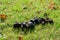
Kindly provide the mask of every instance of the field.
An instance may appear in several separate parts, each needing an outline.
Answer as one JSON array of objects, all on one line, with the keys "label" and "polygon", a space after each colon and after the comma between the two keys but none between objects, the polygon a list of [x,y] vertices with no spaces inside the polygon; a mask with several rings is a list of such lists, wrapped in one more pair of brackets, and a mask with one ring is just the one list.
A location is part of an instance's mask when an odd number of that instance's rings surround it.
[{"label": "field", "polygon": [[[7,19],[3,22],[0,21],[0,34],[2,33],[2,36],[0,35],[0,40],[18,40],[19,36],[23,34],[23,40],[60,40],[60,0],[0,0],[0,14],[5,14],[7,16]],[[13,28],[13,25],[15,22],[25,22],[25,21],[29,21],[31,19],[37,16],[37,17],[44,17],[44,13],[46,12],[47,13],[49,18],[53,19],[54,22],[54,24],[51,25],[51,24],[42,25],[40,24],[40,25],[36,25],[35,28],[34,32],[31,32],[30,31],[25,34],[24,32],[21,31],[21,30],[17,30]],[[55,10],[53,9],[52,10],[48,8],[48,6],[50,4],[50,2],[54,2],[55,4],[54,5],[57,8]],[[25,9],[24,7],[26,7]],[[2,28],[2,30],[1,29]],[[23,8],[24,8],[24,9]]]}]

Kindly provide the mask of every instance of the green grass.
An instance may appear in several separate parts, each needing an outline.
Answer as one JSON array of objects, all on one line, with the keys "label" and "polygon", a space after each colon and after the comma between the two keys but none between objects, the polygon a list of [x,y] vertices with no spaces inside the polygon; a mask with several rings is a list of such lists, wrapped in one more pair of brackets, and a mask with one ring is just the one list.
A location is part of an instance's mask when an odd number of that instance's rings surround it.
[{"label": "green grass", "polygon": [[[35,26],[35,28],[34,32],[30,33],[31,32],[27,32],[27,34],[23,34],[24,36],[24,40],[33,40],[31,39],[36,40],[60,40],[60,8],[55,9],[57,10],[52,10],[52,11],[47,8],[47,5],[49,5],[49,2],[52,0],[41,0],[43,1],[39,0],[0,0],[0,14],[6,14],[7,16],[7,18],[4,22],[0,23],[0,29],[2,26],[3,30],[0,30],[0,33],[1,31],[3,35],[4,36],[0,37],[0,40],[18,40],[18,38],[22,33],[19,29],[19,33],[18,30],[14,30],[13,28],[13,24],[17,21],[19,22],[23,22],[28,21],[36,16],[39,17],[45,17],[43,15],[46,11],[48,14],[49,18],[53,19],[54,20],[54,24],[53,25],[47,24],[43,26],[44,25],[39,25]],[[55,1],[55,6],[58,7],[56,6],[60,6],[60,0],[53,0],[54,3]],[[37,12],[37,11],[42,11],[39,15]],[[23,7],[29,7],[27,9],[23,9]],[[31,3],[32,3],[32,4],[31,5]]]}]

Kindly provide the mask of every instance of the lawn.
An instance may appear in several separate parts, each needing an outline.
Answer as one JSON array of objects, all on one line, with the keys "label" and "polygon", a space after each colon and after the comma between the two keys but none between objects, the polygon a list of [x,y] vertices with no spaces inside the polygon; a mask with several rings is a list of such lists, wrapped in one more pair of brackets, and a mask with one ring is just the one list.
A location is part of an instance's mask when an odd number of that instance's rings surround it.
[{"label": "lawn", "polygon": [[[2,37],[0,34],[0,40],[18,40],[19,36],[22,35],[23,35],[23,40],[60,40],[60,0],[0,0],[0,14],[4,14],[8,17],[7,18],[4,22],[0,22],[0,33],[2,33]],[[20,30],[17,30],[13,28],[13,24],[16,22],[23,22],[28,21],[33,18],[37,16],[38,17],[44,17],[44,13],[47,13],[49,18],[53,19],[54,23],[55,24],[50,25],[52,24],[41,25],[40,23],[40,25],[36,25],[35,28],[34,32],[30,32],[30,31],[25,34],[25,33]],[[57,8],[54,10],[53,8],[52,10],[48,8],[48,5],[51,3],[49,2],[54,2],[55,4],[53,5]],[[1,29],[2,27],[2,31]],[[0,20],[1,20],[1,19],[0,18]]]}]

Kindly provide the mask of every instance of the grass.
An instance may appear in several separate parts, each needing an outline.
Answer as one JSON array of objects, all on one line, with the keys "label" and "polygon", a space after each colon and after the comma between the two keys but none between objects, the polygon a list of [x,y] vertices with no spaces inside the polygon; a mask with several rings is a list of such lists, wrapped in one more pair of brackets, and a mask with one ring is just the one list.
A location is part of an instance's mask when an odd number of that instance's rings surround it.
[{"label": "grass", "polygon": [[[35,28],[34,32],[30,33],[31,32],[27,32],[27,34],[23,34],[24,38],[24,40],[60,40],[60,8],[57,8],[56,10],[52,10],[48,9],[48,7],[46,6],[48,6],[50,1],[56,2],[55,3],[56,8],[58,5],[60,7],[60,0],[41,0],[43,1],[39,0],[0,0],[0,14],[6,14],[7,16],[7,18],[4,22],[0,23],[0,29],[2,26],[3,30],[0,30],[0,33],[1,31],[3,35],[2,36],[1,38],[0,36],[0,40],[18,40],[18,38],[22,33],[23,32],[19,30],[19,33],[18,30],[13,29],[13,25],[16,21],[21,22],[23,22],[28,21],[36,16],[39,17],[45,17],[43,15],[46,11],[48,14],[49,18],[53,19],[54,20],[54,24],[53,25],[47,24],[43,26],[44,25],[39,25],[35,26]],[[43,11],[41,13],[37,13],[37,11]],[[25,7],[29,7],[26,9],[22,9]]]}]

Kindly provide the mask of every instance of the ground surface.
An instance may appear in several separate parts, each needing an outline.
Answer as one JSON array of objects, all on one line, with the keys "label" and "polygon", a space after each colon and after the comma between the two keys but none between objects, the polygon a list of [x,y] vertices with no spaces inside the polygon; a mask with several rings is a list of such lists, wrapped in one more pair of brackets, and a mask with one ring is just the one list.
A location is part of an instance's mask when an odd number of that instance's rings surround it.
[{"label": "ground surface", "polygon": [[[46,11],[48,14],[49,18],[50,18],[54,20],[54,24],[53,25],[47,24],[43,26],[44,25],[39,25],[35,26],[35,28],[34,32],[30,33],[31,32],[27,32],[27,34],[23,34],[24,36],[24,40],[33,40],[31,39],[36,40],[60,40],[60,8],[57,8],[56,10],[52,10],[48,9],[49,2],[51,1],[55,2],[55,6],[57,7],[58,5],[60,7],[60,0],[0,0],[0,14],[6,14],[7,16],[7,18],[4,22],[0,23],[0,29],[2,26],[3,30],[0,30],[0,33],[1,31],[3,35],[2,36],[1,38],[0,36],[0,40],[18,40],[19,35],[22,34],[20,30],[18,33],[18,31],[13,29],[13,25],[16,21],[21,22],[28,21],[34,17],[36,16],[39,17],[45,17],[43,15]],[[27,7],[27,9],[22,9],[25,7]],[[38,11],[41,11],[41,13],[38,13]]]}]

